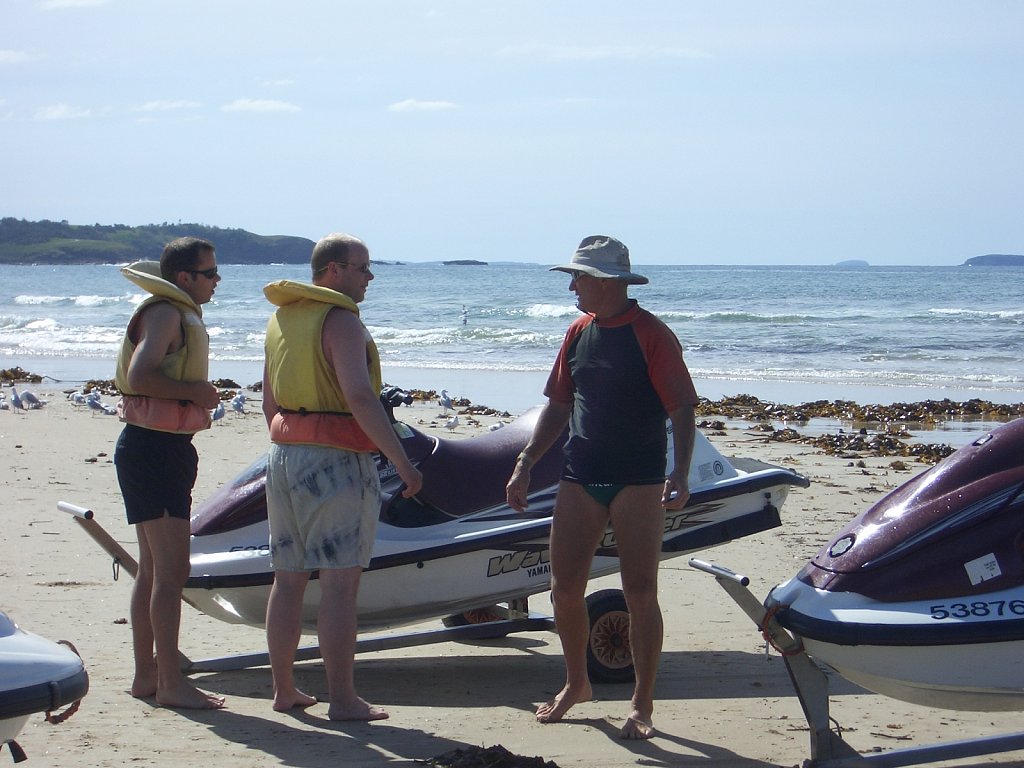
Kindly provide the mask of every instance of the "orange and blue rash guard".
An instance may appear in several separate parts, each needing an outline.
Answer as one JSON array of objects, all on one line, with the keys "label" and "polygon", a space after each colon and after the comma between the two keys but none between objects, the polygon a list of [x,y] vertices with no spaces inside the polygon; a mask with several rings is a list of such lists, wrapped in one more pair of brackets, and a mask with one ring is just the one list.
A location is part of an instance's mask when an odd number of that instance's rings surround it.
[{"label": "orange and blue rash guard", "polygon": [[543,393],[553,401],[572,404],[568,440],[565,446],[564,479],[585,484],[651,484],[664,482],[667,445],[666,414],[686,405],[697,405],[698,398],[677,338],[663,322],[633,302],[629,310],[613,318],[598,320],[588,314],[574,321],[568,329]]}]

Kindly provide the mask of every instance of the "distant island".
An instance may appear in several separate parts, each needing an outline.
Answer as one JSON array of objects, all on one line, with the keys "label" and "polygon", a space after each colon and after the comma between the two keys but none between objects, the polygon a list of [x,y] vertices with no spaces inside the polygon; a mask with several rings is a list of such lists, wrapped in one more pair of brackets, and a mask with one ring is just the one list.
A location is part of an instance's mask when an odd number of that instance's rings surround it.
[{"label": "distant island", "polygon": [[970,258],[965,261],[963,266],[1024,266],[1024,255],[1002,254],[988,254]]},{"label": "distant island", "polygon": [[864,268],[870,266],[868,260],[852,259],[842,261],[835,264],[836,267],[847,268]]},{"label": "distant island", "polygon": [[461,260],[448,260],[441,262],[446,266],[452,265],[459,266],[480,266],[478,265],[486,266],[487,262],[469,259],[463,259]]},{"label": "distant island", "polygon": [[7,217],[0,219],[0,264],[122,264],[144,259],[157,260],[166,243],[180,236],[194,236],[210,240],[216,247],[218,262],[224,264],[309,264],[314,242],[306,238],[290,236],[261,236],[239,229],[225,229],[198,224],[168,223],[132,227],[124,225],[71,225],[66,221],[56,222],[46,220],[35,222]]}]

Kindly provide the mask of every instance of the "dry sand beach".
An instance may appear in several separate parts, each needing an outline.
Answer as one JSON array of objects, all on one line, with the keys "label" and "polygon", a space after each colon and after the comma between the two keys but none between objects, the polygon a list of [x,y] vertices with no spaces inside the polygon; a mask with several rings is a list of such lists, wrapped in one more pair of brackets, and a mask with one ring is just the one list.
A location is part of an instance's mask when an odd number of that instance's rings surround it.
[{"label": "dry sand beach", "polygon": [[[113,537],[134,553],[135,537],[125,522],[111,458],[120,423],[72,405],[59,389],[32,387],[51,401],[43,409],[22,414],[0,411],[0,481],[4,502],[0,572],[0,605],[24,628],[52,639],[73,641],[87,664],[92,686],[78,713],[57,727],[35,715],[19,738],[32,766],[217,766],[221,768],[282,765],[303,767],[414,765],[457,748],[501,745],[517,755],[540,756],[562,768],[629,765],[761,768],[798,765],[809,755],[807,728],[780,656],[766,653],[759,632],[708,576],[688,568],[685,557],[663,563],[661,590],[667,630],[654,718],[660,735],[646,743],[617,739],[631,689],[628,685],[596,686],[596,700],[576,706],[563,724],[539,725],[533,718],[534,705],[557,691],[562,679],[560,648],[553,633],[530,633],[473,645],[449,643],[361,655],[356,680],[364,697],[389,709],[391,720],[370,724],[332,723],[322,703],[303,713],[276,713],[270,707],[270,673],[264,668],[195,676],[199,686],[227,697],[224,711],[171,711],[130,697],[131,641],[127,624],[130,577],[113,580],[110,558],[55,505],[62,500],[90,507]],[[770,442],[754,431],[734,427],[710,438],[727,455],[751,456],[793,468],[813,480],[809,489],[794,489],[782,511],[783,526],[701,554],[748,575],[758,597],[797,570],[837,528],[926,465],[904,459],[907,469],[893,468],[893,458],[865,457],[862,467],[848,458],[829,457],[809,446]],[[832,712],[855,749],[881,750],[1018,730],[1019,716],[946,712],[893,702],[833,677]],[[266,449],[265,425],[254,393],[243,416],[230,414],[196,439],[201,459],[195,498],[200,501]],[[262,630],[221,624],[185,606],[180,646],[192,659],[265,648]],[[396,412],[403,420],[447,437],[437,404],[422,403]],[[300,686],[322,695],[323,673],[318,662],[306,662],[298,670]],[[955,762],[959,765],[1020,765],[1021,753]],[[453,437],[466,437],[498,419],[483,416],[474,427],[463,418]],[[533,610],[550,611],[546,595],[530,601]],[[617,585],[617,576],[593,582],[593,589]]]}]

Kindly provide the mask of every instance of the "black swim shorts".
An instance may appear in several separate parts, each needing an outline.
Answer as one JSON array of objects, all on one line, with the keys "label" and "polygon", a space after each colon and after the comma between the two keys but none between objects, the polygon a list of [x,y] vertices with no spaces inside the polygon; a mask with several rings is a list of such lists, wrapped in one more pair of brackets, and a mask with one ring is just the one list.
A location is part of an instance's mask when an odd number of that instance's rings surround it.
[{"label": "black swim shorts", "polygon": [[116,444],[114,458],[118,480],[125,506],[129,525],[160,518],[166,513],[175,518],[189,519],[191,511],[191,493],[197,477],[198,455],[192,441],[192,435],[167,433],[126,424]]}]

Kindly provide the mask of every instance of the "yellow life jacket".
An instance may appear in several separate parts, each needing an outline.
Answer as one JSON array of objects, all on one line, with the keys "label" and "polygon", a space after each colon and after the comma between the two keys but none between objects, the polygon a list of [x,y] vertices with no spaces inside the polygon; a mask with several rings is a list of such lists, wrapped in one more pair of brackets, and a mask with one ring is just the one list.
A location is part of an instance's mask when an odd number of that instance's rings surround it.
[{"label": "yellow life jacket", "polygon": [[[357,304],[345,294],[320,286],[284,280],[269,284],[263,289],[267,299],[278,307],[268,324],[265,345],[266,362],[270,389],[280,410],[272,417],[270,428],[271,440],[276,443],[316,445],[369,453],[378,449],[352,415],[333,369],[323,352],[322,329],[328,313],[337,307],[359,315]],[[371,386],[379,393],[382,383],[378,349],[364,326],[367,365]]]},{"label": "yellow life jacket", "polygon": [[208,380],[209,337],[202,319],[202,309],[186,292],[160,276],[159,262],[141,261],[122,268],[121,272],[127,279],[152,295],[138,305],[125,333],[118,358],[115,383],[123,396],[117,407],[120,421],[159,431],[190,434],[211,427],[211,414],[203,407],[191,402],[150,397],[139,394],[130,387],[127,374],[136,346],[131,340],[131,333],[141,314],[147,307],[159,302],[170,302],[180,313],[185,342],[182,348],[166,356],[161,362],[160,369],[163,374],[177,381],[204,381]]}]

